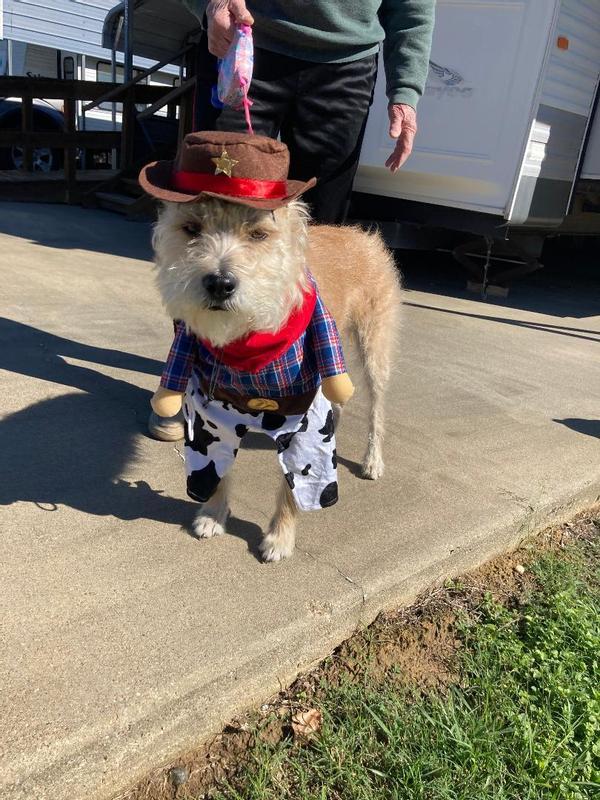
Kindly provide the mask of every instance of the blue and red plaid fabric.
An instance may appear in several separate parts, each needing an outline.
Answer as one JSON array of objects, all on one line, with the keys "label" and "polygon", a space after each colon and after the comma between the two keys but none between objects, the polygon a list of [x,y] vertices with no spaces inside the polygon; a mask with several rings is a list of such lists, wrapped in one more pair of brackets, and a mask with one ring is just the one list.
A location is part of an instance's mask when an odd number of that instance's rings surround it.
[{"label": "blue and red plaid fabric", "polygon": [[335,322],[322,302],[317,289],[316,305],[312,318],[306,330],[283,355],[262,369],[254,373],[238,371],[222,363],[215,367],[215,356],[192,334],[187,334],[184,322],[177,323],[175,336],[160,382],[161,387],[183,392],[194,367],[208,385],[214,377],[213,369],[217,369],[216,384],[223,389],[248,397],[284,397],[304,394],[318,387],[322,379],[346,372],[345,362],[337,328]]}]

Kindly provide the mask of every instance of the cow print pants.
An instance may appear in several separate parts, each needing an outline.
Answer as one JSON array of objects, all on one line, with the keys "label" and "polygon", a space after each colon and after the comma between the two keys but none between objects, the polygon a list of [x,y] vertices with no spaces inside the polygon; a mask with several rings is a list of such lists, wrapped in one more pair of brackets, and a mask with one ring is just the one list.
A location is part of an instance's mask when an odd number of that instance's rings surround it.
[{"label": "cow print pants", "polygon": [[265,433],[274,440],[281,467],[299,509],[304,511],[315,510],[333,505],[338,501],[337,464],[332,406],[319,389],[306,414],[284,416],[275,412],[241,412],[226,402],[215,400],[207,401],[199,386],[197,378],[194,374],[188,384],[184,404],[184,413],[186,420],[185,443],[185,456],[187,479],[187,493],[194,500],[205,502],[214,494],[220,481],[234,463],[241,440],[249,430]]}]

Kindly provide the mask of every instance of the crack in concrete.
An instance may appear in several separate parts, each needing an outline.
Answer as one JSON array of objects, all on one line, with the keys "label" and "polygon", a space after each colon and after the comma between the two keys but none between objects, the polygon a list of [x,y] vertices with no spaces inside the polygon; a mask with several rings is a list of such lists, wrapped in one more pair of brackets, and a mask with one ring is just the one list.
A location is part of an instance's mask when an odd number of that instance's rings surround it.
[{"label": "crack in concrete", "polygon": [[366,602],[366,593],[364,587],[358,582],[346,574],[334,563],[319,558],[314,554],[306,550],[300,550],[298,551],[308,556],[318,563],[325,565],[335,570],[343,580],[356,587],[361,593],[363,607]]}]

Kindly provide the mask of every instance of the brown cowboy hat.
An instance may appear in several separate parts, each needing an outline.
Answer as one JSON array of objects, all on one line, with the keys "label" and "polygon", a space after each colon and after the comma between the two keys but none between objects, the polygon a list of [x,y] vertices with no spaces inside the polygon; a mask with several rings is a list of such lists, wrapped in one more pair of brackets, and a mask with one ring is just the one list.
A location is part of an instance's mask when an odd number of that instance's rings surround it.
[{"label": "brown cowboy hat", "polygon": [[266,210],[272,210],[287,204],[315,185],[315,177],[305,182],[288,180],[289,152],[285,144],[265,136],[215,131],[189,133],[184,139],[174,161],[159,161],[148,164],[140,171],[139,182],[145,191],[160,200],[181,203],[190,203],[207,196]]}]

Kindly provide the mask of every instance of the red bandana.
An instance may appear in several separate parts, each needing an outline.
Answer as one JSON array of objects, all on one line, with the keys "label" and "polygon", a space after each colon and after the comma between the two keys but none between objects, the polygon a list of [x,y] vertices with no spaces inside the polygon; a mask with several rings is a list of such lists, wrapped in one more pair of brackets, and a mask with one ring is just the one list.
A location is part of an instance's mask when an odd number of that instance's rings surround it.
[{"label": "red bandana", "polygon": [[316,303],[316,290],[312,285],[309,290],[305,292],[303,304],[291,314],[281,328],[276,333],[254,332],[243,338],[234,341],[222,348],[217,348],[205,340],[201,339],[201,343],[217,358],[225,365],[239,371],[255,373],[262,369],[285,353],[292,345],[305,331],[312,317]]}]

